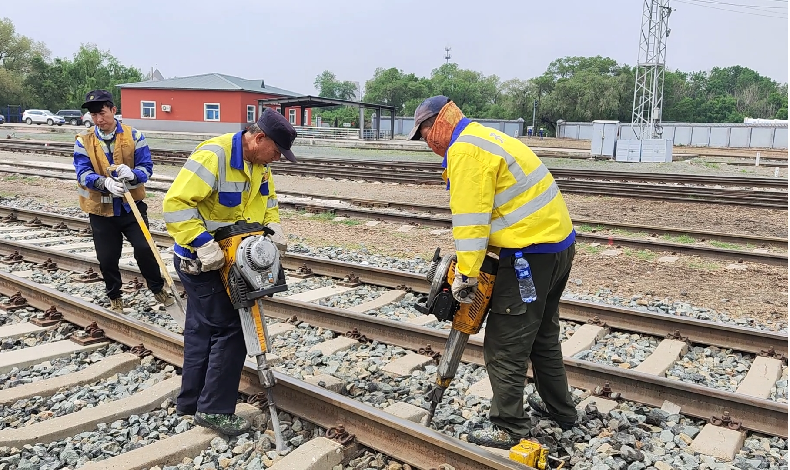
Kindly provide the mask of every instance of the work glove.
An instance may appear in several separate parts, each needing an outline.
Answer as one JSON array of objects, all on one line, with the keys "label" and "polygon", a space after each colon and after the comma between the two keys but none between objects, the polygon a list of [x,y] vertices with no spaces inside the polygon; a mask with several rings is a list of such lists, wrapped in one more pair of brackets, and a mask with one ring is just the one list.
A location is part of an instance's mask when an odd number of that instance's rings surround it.
[{"label": "work glove", "polygon": [[135,180],[136,176],[131,169],[131,168],[124,164],[122,164],[117,166],[115,170],[117,175],[117,179],[121,180],[125,180],[130,182]]},{"label": "work glove", "polygon": [[121,181],[115,180],[111,178],[106,178],[104,182],[104,188],[108,191],[115,196],[119,197],[123,197],[123,195],[126,190],[125,184]]},{"label": "work glove", "polygon": [[461,303],[472,303],[475,297],[478,281],[476,277],[468,277],[458,272],[457,266],[456,265],[455,276],[451,289],[454,298]]},{"label": "work glove", "polygon": [[202,246],[197,248],[197,256],[202,265],[201,270],[202,272],[206,272],[219,269],[223,267],[225,263],[225,259],[224,254],[219,245],[216,241],[213,240],[207,243]]},{"label": "work glove", "polygon": [[284,234],[280,223],[270,223],[265,226],[274,231],[274,234],[268,236],[282,254],[284,254],[287,250],[287,239]]}]

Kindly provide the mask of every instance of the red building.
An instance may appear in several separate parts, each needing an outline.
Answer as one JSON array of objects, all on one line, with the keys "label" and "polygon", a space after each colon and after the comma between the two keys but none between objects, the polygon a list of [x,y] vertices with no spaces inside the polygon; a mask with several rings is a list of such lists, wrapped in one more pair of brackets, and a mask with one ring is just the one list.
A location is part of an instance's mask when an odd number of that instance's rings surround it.
[{"label": "red building", "polygon": [[[301,96],[296,93],[267,85],[261,80],[251,80],[215,73],[123,84],[119,85],[124,123],[142,130],[209,133],[216,134],[239,131],[257,120],[263,110],[258,100]],[[306,108],[304,117],[301,108],[285,108],[283,113],[294,126],[308,125],[311,121],[311,110]]]}]

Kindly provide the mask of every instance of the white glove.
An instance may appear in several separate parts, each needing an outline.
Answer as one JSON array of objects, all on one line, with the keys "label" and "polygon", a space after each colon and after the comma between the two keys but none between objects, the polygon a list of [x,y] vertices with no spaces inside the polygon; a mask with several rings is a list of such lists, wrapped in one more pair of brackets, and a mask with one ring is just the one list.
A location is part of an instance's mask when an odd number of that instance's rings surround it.
[{"label": "white glove", "polygon": [[201,270],[202,272],[206,272],[219,269],[223,267],[225,263],[225,257],[219,245],[216,241],[212,240],[211,242],[205,244],[197,249],[197,256],[202,265]]},{"label": "white glove", "polygon": [[[459,273],[456,265],[455,277],[452,286],[452,293],[454,298],[461,303],[472,303],[475,297],[475,292],[476,294],[478,281],[475,277],[470,278]],[[461,294],[465,294],[462,297]]]},{"label": "white glove", "polygon": [[136,177],[132,170],[126,164],[120,164],[116,168],[117,179],[122,180],[133,181]]},{"label": "white glove", "polygon": [[115,196],[119,197],[123,197],[124,192],[126,191],[126,187],[124,183],[120,181],[115,180],[111,178],[105,178],[104,185],[105,189]]},{"label": "white glove", "polygon": [[274,234],[268,236],[272,242],[273,242],[281,253],[281,254],[287,252],[287,239],[284,234],[280,223],[270,223],[265,226],[274,231]]}]

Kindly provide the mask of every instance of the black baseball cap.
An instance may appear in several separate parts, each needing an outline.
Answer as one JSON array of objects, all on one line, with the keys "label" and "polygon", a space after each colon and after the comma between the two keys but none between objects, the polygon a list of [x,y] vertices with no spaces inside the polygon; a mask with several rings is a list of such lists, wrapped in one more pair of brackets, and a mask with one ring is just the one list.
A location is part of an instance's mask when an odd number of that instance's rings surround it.
[{"label": "black baseball cap", "polygon": [[448,97],[442,95],[438,95],[426,99],[416,108],[414,116],[415,124],[408,137],[408,140],[419,140],[421,137],[420,126],[423,122],[432,117],[439,114],[444,106],[451,101]]},{"label": "black baseball cap", "polygon": [[297,162],[296,157],[290,149],[297,135],[296,131],[289,121],[280,113],[270,108],[265,108],[257,122],[258,127],[270,138],[274,141],[283,156],[288,160],[292,162]]},{"label": "black baseball cap", "polygon": [[88,108],[91,103],[102,103],[106,102],[113,103],[114,97],[109,91],[105,90],[93,90],[86,94],[85,102],[82,104],[81,108]]}]

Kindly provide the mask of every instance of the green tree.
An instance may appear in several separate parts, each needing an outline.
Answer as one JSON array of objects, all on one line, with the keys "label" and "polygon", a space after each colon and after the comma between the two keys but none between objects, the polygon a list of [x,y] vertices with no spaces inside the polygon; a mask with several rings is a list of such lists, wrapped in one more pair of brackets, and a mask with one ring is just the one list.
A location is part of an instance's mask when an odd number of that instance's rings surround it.
[{"label": "green tree", "polygon": [[383,69],[378,67],[374,73],[374,77],[366,82],[364,102],[379,103],[396,107],[396,115],[411,115],[422,100],[429,96],[430,82],[423,78],[419,78],[414,74],[407,74],[396,68]]},{"label": "green tree", "polygon": [[450,63],[433,70],[430,78],[431,90],[431,95],[444,95],[453,100],[466,115],[482,118],[489,117],[492,110],[492,106],[498,102],[500,81],[496,75],[486,76],[479,72],[460,68],[456,63]]},{"label": "green tree", "polygon": [[319,96],[333,99],[350,100],[355,97],[357,89],[356,85],[350,81],[340,81],[336,78],[335,74],[327,70],[317,76],[314,82],[314,86],[319,92]]},{"label": "green tree", "polygon": [[32,61],[34,57],[39,57],[48,58],[50,53],[44,44],[33,40],[17,33],[12,21],[8,18],[0,18],[0,66],[6,70],[24,73],[28,72]]}]

